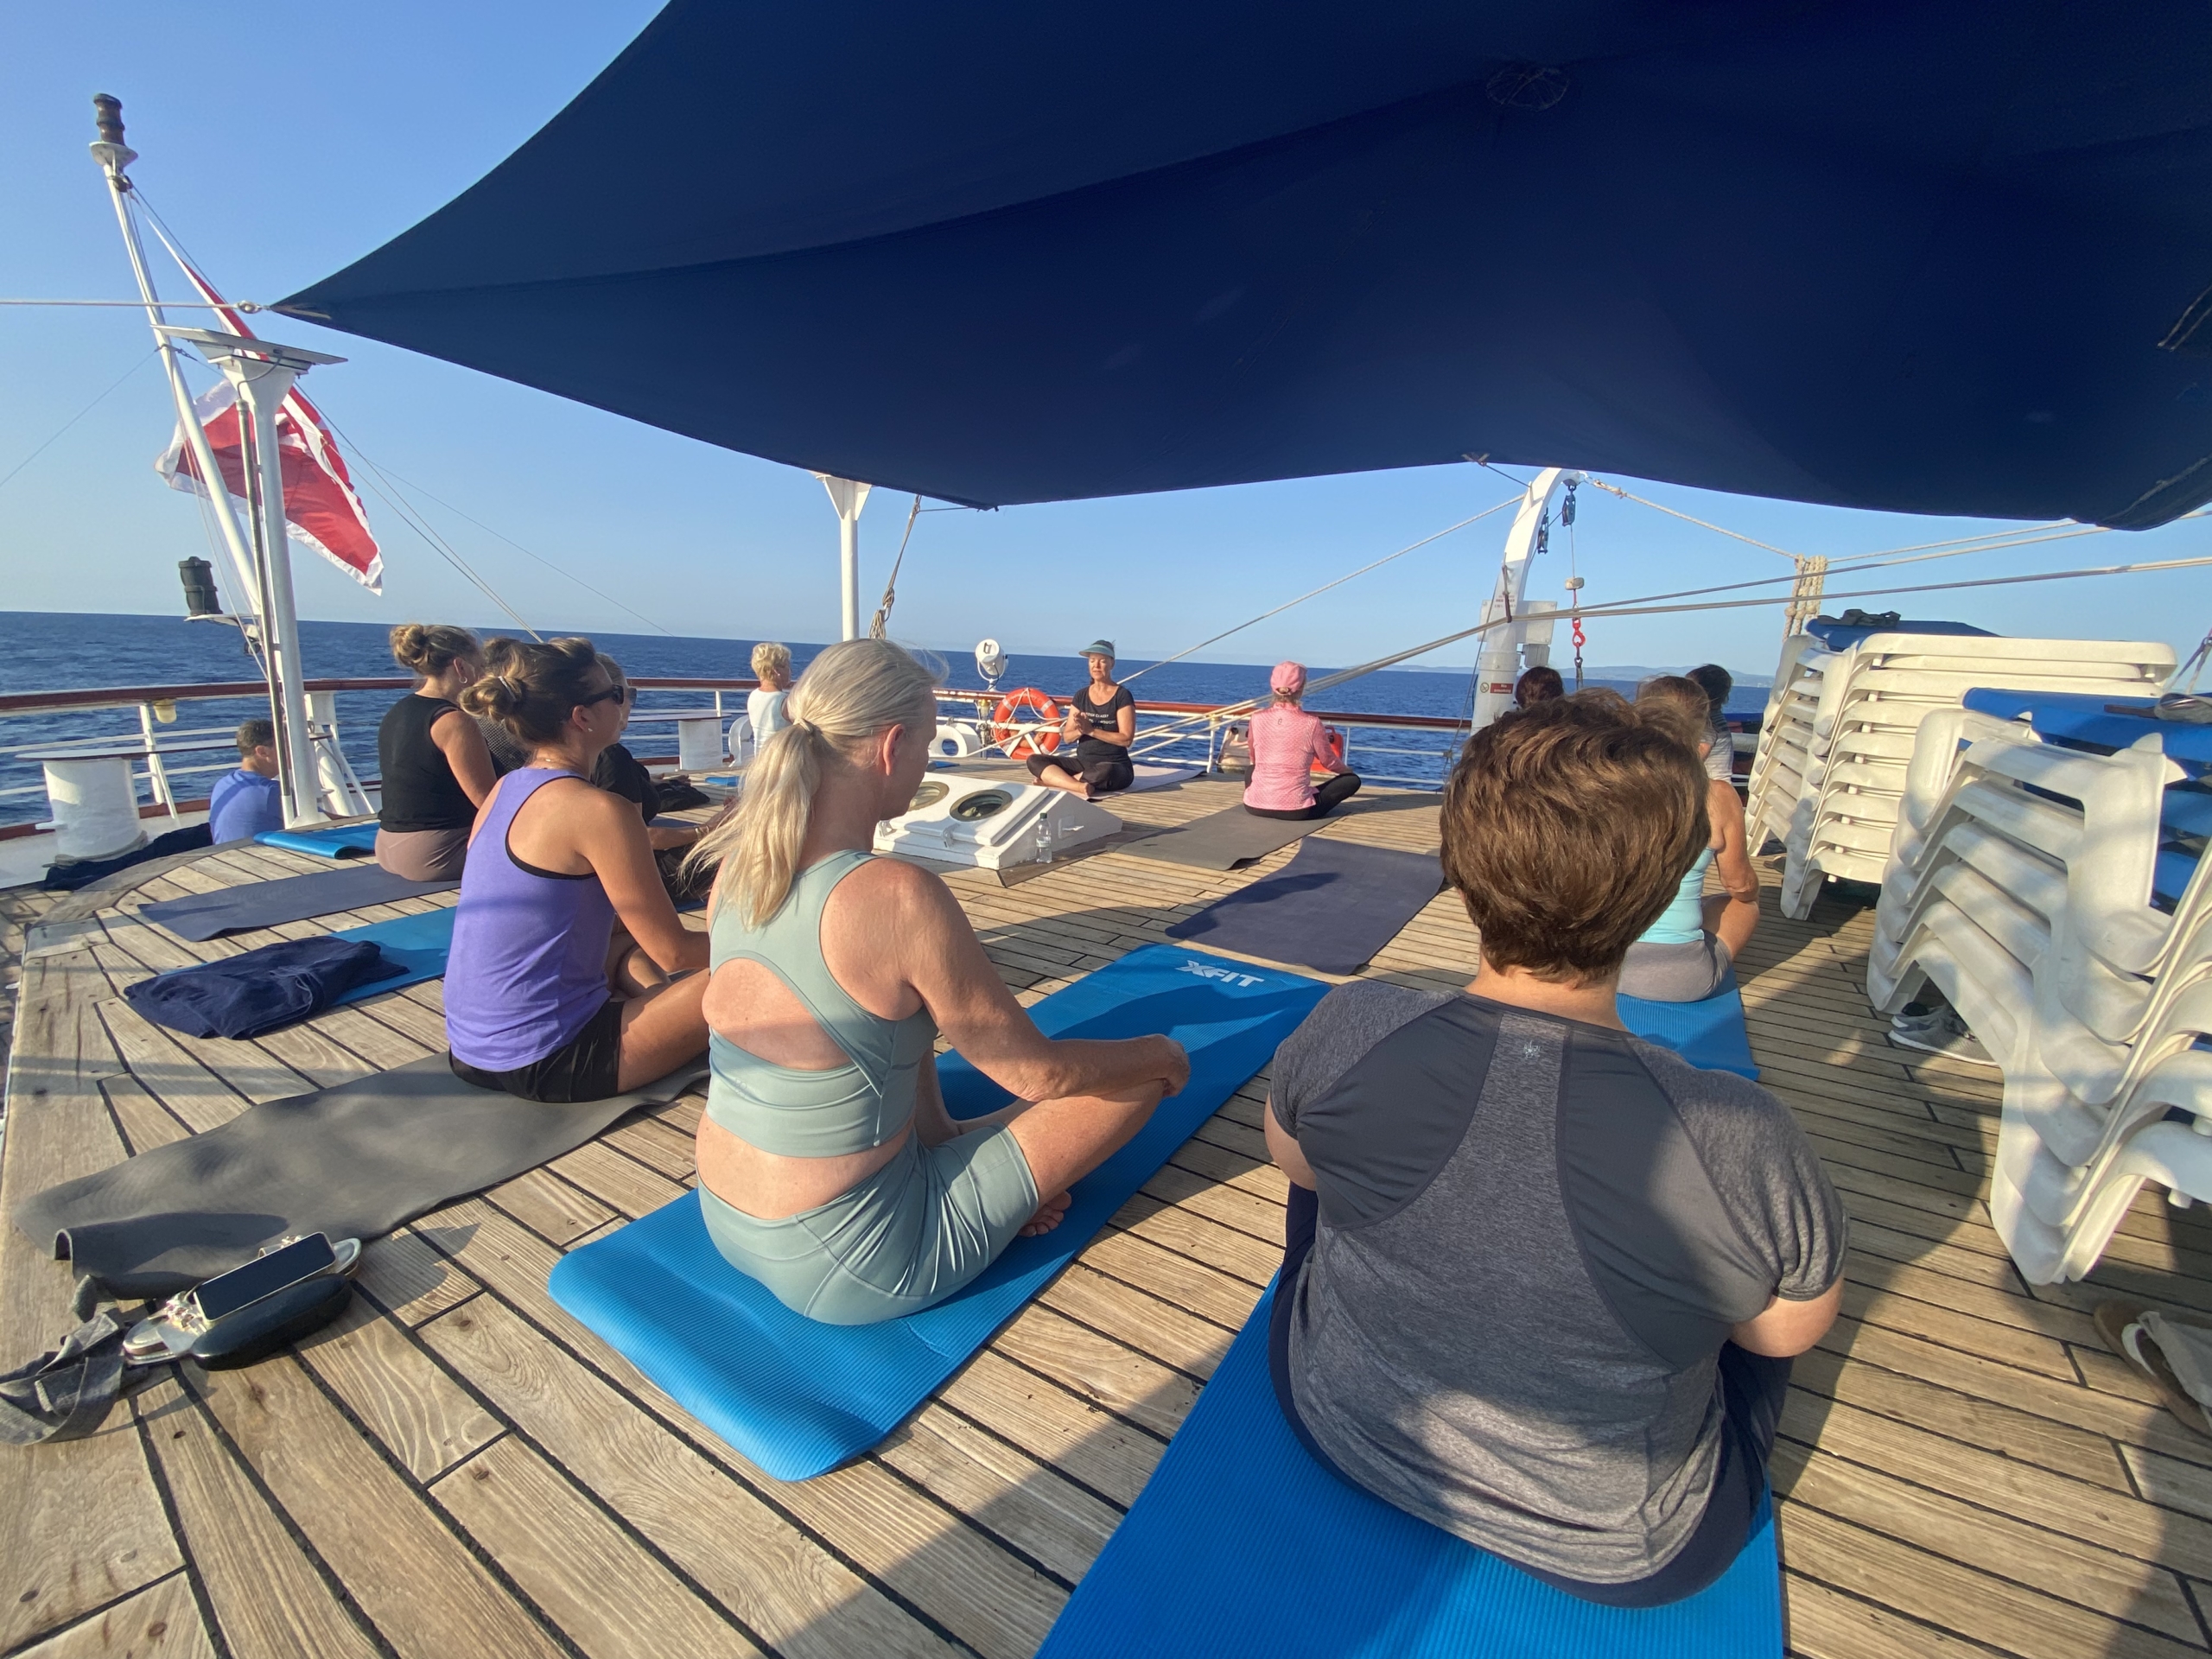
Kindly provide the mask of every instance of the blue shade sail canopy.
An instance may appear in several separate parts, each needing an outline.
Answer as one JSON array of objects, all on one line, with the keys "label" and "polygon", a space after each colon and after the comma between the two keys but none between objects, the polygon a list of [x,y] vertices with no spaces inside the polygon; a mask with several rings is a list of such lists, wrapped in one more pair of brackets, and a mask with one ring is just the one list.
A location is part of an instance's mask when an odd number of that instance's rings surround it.
[{"label": "blue shade sail canopy", "polygon": [[2103,4],[1407,0],[1117,0],[1114,3],[673,0],[610,67],[503,165],[425,221],[279,308],[739,450],[886,486],[979,505],[1092,497],[1457,461],[1473,453],[1853,507],[2152,525],[2212,497],[2212,7],[2170,0]]}]

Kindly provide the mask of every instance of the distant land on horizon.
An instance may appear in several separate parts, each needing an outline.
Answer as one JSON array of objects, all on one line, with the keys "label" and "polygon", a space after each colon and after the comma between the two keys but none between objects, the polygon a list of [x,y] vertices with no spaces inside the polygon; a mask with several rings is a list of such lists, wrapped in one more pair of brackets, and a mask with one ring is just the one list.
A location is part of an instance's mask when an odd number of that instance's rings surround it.
[{"label": "distant land on horizon", "polygon": [[[1585,664],[1583,677],[1592,680],[1635,682],[1656,676],[1683,673],[1692,664],[1668,665]],[[1465,665],[1412,664],[1398,664],[1401,671],[1464,675],[1471,671]],[[1730,671],[1735,684],[1741,687],[1771,687],[1772,677],[1760,673]],[[1571,662],[1564,663],[1554,654],[1551,664],[1571,673]]]}]

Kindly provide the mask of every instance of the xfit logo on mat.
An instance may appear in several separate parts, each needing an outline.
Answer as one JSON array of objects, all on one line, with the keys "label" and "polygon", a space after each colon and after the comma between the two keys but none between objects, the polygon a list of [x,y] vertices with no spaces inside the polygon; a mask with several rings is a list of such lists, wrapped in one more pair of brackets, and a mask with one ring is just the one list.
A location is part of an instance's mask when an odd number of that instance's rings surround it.
[{"label": "xfit logo on mat", "polygon": [[1264,982],[1262,976],[1242,973],[1228,968],[1210,966],[1198,962],[1186,960],[1179,970],[1194,976],[1247,988]]}]

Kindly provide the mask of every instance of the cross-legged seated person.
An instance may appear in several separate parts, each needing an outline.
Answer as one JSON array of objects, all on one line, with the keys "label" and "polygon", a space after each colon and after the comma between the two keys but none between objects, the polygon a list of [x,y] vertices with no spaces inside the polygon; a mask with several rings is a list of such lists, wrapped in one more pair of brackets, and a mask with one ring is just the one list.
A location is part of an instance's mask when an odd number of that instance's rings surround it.
[{"label": "cross-legged seated person", "polygon": [[1795,1356],[1824,1334],[1840,1306],[1846,1218],[1819,1160],[1781,1102],[1738,1076],[1700,1070],[1623,1029],[1612,985],[1629,943],[1661,910],[1707,839],[1702,767],[1611,692],[1588,692],[1535,706],[1473,734],[1447,785],[1441,818],[1443,868],[1480,931],[1480,976],[1456,995],[1365,982],[1335,988],[1277,1051],[1264,1127],[1271,1152],[1293,1184],[1270,1351],[1280,1407],[1312,1454],[1348,1482],[1580,1598],[1626,1607],[1688,1597],[1719,1575],[1747,1541]]},{"label": "cross-legged seated person", "polygon": [[[714,973],[707,997],[713,1073],[696,1151],[706,1228],[726,1259],[798,1313],[830,1324],[873,1324],[928,1307],[974,1279],[1015,1236],[1058,1224],[1072,1183],[1125,1143],[1189,1074],[1182,1048],[1166,1038],[1047,1040],[1007,989],[950,892],[935,874],[869,851],[877,824],[906,810],[925,773],[936,728],[933,675],[905,650],[884,641],[855,640],[827,646],[802,674],[785,706],[790,722],[755,754],[738,809],[703,839],[697,857],[721,860],[711,917]],[[940,1030],[976,1067],[1016,1097],[1001,1111],[956,1125],[939,1095],[933,1047]]]},{"label": "cross-legged seated person", "polygon": [[389,639],[395,660],[417,675],[417,686],[388,709],[379,726],[378,745],[382,787],[375,855],[382,868],[408,880],[452,880],[461,877],[476,815],[502,768],[496,766],[481,728],[457,706],[461,693],[482,671],[482,650],[474,633],[454,626],[408,623],[392,628]]},{"label": "cross-legged seated person", "polygon": [[1094,801],[1099,795],[1128,789],[1135,773],[1127,752],[1135,737],[1135,703],[1131,693],[1112,678],[1115,664],[1113,642],[1101,639],[1084,651],[1090,682],[1071,699],[1063,722],[1060,747],[1052,754],[1033,754],[1027,762],[1033,780]]},{"label": "cross-legged seated person", "polygon": [[588,782],[598,756],[620,734],[625,717],[621,690],[602,667],[589,639],[560,639],[541,644],[496,638],[485,645],[485,675],[461,695],[469,712],[496,720],[531,747],[527,765],[499,779],[478,813],[462,878],[443,993],[453,1071],[468,1081],[539,1102],[592,1102],[644,1086],[695,1058],[706,1048],[703,972],[709,957],[706,935],[684,929],[662,882],[642,819],[634,804]]},{"label": "cross-legged seated person", "polygon": [[[1253,715],[1249,723],[1250,779],[1242,798],[1246,810],[1255,816],[1290,820],[1320,818],[1357,791],[1363,780],[1344,765],[1329,743],[1327,729],[1321,719],[1301,709],[1307,671],[1299,663],[1286,660],[1271,671],[1271,705]],[[1317,791],[1311,782],[1311,769],[1317,766],[1331,774]]]},{"label": "cross-legged seated person", "polygon": [[[1753,934],[1759,918],[1758,880],[1747,856],[1743,804],[1731,780],[1711,777],[1712,730],[1705,691],[1687,677],[1669,676],[1651,679],[1640,688],[1636,706],[1639,718],[1697,755],[1708,777],[1707,794],[1710,831],[1707,848],[1681,879],[1666,911],[1629,947],[1618,986],[1619,993],[1653,1001],[1694,1002],[1715,994],[1726,981],[1733,960]],[[1707,897],[1703,893],[1707,870],[1717,866],[1725,892]]]}]

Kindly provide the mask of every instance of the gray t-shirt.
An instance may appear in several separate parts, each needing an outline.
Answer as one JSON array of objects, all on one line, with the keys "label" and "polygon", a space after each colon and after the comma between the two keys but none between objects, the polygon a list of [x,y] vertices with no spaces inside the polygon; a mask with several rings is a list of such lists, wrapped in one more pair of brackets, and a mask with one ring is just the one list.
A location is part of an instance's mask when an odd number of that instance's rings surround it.
[{"label": "gray t-shirt", "polygon": [[1316,1243],[1296,1284],[1289,1350],[1292,1393],[1307,1429],[1346,1475],[1396,1507],[1505,1557],[1590,1583],[1632,1582],[1666,1565],[1700,1520],[1716,1474],[1723,1410],[1715,1363],[1732,1325],[1783,1299],[1817,1298],[1840,1274],[1847,1237],[1843,1209],[1815,1153],[1785,1108],[1755,1083],[1704,1070],[1626,1033],[1460,996],[1361,982],[1333,989],[1276,1052],[1271,1107],[1314,1170],[1319,1198]]},{"label": "gray t-shirt", "polygon": [[1732,778],[1734,765],[1733,735],[1721,710],[1715,709],[1710,712],[1708,721],[1710,746],[1703,760],[1709,778],[1719,782],[1730,782]]}]

